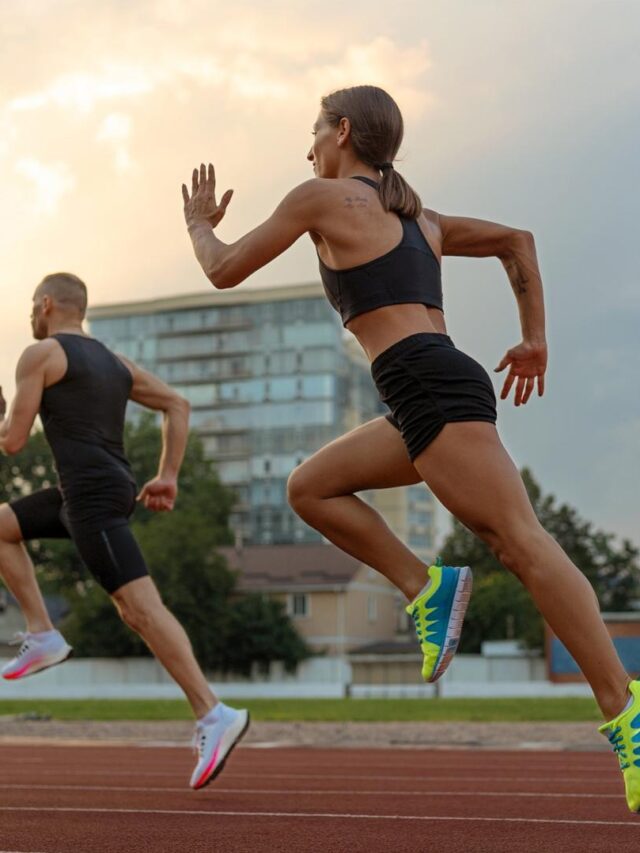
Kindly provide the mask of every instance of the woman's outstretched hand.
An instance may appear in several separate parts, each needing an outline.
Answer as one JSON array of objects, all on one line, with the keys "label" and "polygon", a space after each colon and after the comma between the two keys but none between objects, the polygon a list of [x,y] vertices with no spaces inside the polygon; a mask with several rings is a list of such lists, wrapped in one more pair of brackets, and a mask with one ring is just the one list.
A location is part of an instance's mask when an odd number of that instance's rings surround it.
[{"label": "woman's outstretched hand", "polygon": [[501,399],[506,400],[515,382],[514,404],[518,406],[527,403],[537,384],[538,396],[542,396],[544,392],[544,380],[547,364],[547,348],[546,343],[530,343],[523,342],[508,350],[496,369],[497,373],[509,367],[509,372],[505,379],[501,393]]},{"label": "woman's outstretched hand", "polygon": [[193,170],[191,198],[185,184],[182,185],[182,194],[184,202],[184,215],[188,227],[201,222],[206,222],[214,229],[224,217],[228,205],[233,194],[233,190],[227,190],[223,195],[218,205],[216,201],[215,188],[215,171],[213,166],[210,162],[207,169],[204,164]]}]

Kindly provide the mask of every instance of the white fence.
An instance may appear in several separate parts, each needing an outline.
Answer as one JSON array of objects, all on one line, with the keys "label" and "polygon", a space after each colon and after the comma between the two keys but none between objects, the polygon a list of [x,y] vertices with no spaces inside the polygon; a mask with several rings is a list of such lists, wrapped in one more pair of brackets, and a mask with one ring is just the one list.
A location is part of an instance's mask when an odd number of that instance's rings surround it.
[{"label": "white fence", "polygon": [[[502,656],[458,655],[437,685],[419,683],[419,662],[416,666],[416,682],[409,684],[353,684],[351,667],[348,660],[339,656],[314,658],[302,664],[295,675],[287,675],[281,665],[274,663],[268,677],[256,675],[248,679],[218,677],[212,678],[212,685],[222,698],[337,698],[347,695],[357,698],[429,698],[437,695],[443,697],[518,697],[589,696],[590,692],[585,684],[554,685],[546,680],[544,662],[541,658],[506,655]],[[126,658],[122,659],[86,659],[72,660],[32,677],[17,681],[0,682],[0,699],[79,699],[100,698],[145,699],[179,698],[183,694],[158,663],[150,658]]]},{"label": "white fence", "polygon": [[[91,659],[71,660],[35,676],[19,680],[0,682],[0,699],[44,699],[135,698],[144,699],[181,698],[183,694],[159,664],[153,658]],[[212,685],[221,698],[271,698],[279,697],[338,698],[345,695],[345,685],[350,681],[350,668],[347,660],[338,657],[312,658],[300,665],[296,674],[288,676],[281,665],[274,663],[268,677],[256,675],[249,679],[219,677],[212,679]]]}]

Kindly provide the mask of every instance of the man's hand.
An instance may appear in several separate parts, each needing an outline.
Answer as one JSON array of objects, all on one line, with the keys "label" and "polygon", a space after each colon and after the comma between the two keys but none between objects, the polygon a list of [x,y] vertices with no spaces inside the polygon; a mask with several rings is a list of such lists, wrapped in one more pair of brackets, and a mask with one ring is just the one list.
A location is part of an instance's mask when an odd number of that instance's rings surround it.
[{"label": "man's hand", "polygon": [[177,494],[177,483],[175,479],[163,478],[157,476],[145,484],[136,498],[148,509],[161,512],[173,510]]},{"label": "man's hand", "polygon": [[228,205],[233,194],[233,190],[227,190],[223,195],[219,205],[216,201],[215,188],[215,171],[213,165],[209,164],[208,169],[202,163],[199,170],[194,168],[192,176],[192,192],[190,198],[186,185],[182,184],[182,193],[184,204],[184,214],[188,228],[198,223],[206,222],[214,229],[224,217]]},{"label": "man's hand", "polygon": [[544,392],[544,380],[547,364],[547,348],[546,343],[530,343],[525,341],[508,350],[496,369],[497,373],[509,366],[509,372],[504,382],[501,394],[501,399],[507,399],[513,384],[517,381],[514,397],[514,403],[517,407],[522,404],[526,404],[534,390],[537,380],[538,395],[542,396]]}]

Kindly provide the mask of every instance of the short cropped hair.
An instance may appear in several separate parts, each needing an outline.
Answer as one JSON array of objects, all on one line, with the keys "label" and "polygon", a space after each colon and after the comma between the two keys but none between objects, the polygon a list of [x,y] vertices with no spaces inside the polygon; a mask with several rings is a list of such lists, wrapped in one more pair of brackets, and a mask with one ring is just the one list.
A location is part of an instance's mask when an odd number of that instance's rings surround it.
[{"label": "short cropped hair", "polygon": [[87,307],[87,287],[81,279],[70,273],[61,272],[45,276],[38,286],[37,291],[40,295],[48,295],[65,310],[74,310],[84,319]]}]

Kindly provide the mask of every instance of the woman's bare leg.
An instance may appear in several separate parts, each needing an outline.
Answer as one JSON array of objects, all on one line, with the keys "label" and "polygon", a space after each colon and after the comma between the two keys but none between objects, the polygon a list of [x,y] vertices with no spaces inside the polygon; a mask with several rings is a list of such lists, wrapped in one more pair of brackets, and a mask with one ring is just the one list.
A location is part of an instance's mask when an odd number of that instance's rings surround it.
[{"label": "woman's bare leg", "polygon": [[629,678],[620,661],[602,619],[593,589],[585,577],[537,521],[518,471],[502,445],[494,425],[476,422],[447,424],[436,439],[413,463],[438,499],[457,518],[486,542],[503,565],[518,577],[530,593],[541,614],[574,658],[589,682],[605,718],[610,719],[620,712],[628,699],[627,687]]},{"label": "woman's bare leg", "polygon": [[421,483],[421,477],[410,462],[401,434],[384,418],[380,417],[353,430],[322,448],[293,471],[289,479],[288,490],[289,502],[299,516],[341,549],[383,574],[412,601],[426,583],[425,564],[393,534],[380,514],[353,493],[371,489],[391,488]]}]

